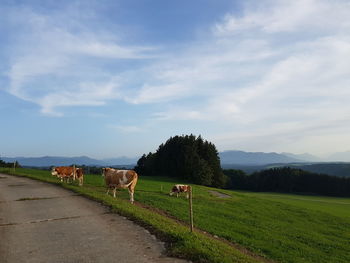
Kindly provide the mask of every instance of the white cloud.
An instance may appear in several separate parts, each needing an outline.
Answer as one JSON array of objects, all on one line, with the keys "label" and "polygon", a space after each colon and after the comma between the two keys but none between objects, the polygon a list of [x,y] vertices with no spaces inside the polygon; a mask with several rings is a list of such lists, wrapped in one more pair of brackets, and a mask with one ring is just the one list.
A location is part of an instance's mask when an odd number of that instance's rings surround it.
[{"label": "white cloud", "polygon": [[350,7],[350,3],[345,0],[337,0],[333,1],[323,0],[305,0],[283,1],[261,1],[257,3],[256,1],[250,1],[246,3],[246,9],[243,15],[239,17],[231,14],[226,15],[221,23],[216,24],[213,29],[216,34],[220,36],[227,36],[233,34],[240,34],[265,33],[269,34],[278,33],[293,33],[307,32],[312,33],[337,32],[340,30],[348,29],[350,25],[348,19],[344,19],[348,15],[348,11]]},{"label": "white cloud", "polygon": [[128,125],[108,125],[108,127],[114,129],[123,133],[128,133],[126,134],[133,133],[140,133],[145,131],[145,128],[139,127],[140,126]]},{"label": "white cloud", "polygon": [[[74,21],[74,27],[71,26],[72,18],[60,14],[42,15],[28,9],[11,10],[8,20],[11,26],[21,27],[13,38],[17,40],[11,50],[9,70],[7,74],[10,82],[8,92],[17,97],[38,104],[43,114],[62,116],[63,113],[57,110],[58,107],[79,106],[92,106],[103,105],[109,100],[119,97],[118,71],[111,72],[105,68],[103,64],[114,63],[119,60],[150,59],[153,49],[149,47],[119,45],[115,35],[104,32],[94,32],[90,31],[77,21]],[[71,23],[65,24],[65,19]],[[17,21],[16,17],[20,17]]]},{"label": "white cloud", "polygon": [[152,103],[163,102],[169,101],[186,97],[187,93],[187,87],[183,85],[179,85],[176,83],[175,85],[171,84],[151,86],[147,84],[143,85],[141,89],[137,91],[137,94],[133,97],[125,98],[126,101],[136,104]]},{"label": "white cloud", "polygon": [[154,119],[164,121],[185,120],[207,120],[209,116],[205,116],[205,113],[189,109],[185,109],[180,107],[178,108],[172,108],[165,111],[155,113],[153,116]]},{"label": "white cloud", "polygon": [[41,112],[45,114],[57,116],[62,116],[62,113],[56,111],[56,108],[62,107],[73,106],[97,106],[104,105],[107,100],[115,99],[119,97],[118,89],[118,85],[117,81],[112,81],[108,83],[80,83],[79,88],[72,91],[62,90],[64,91],[53,92],[46,95],[38,99],[33,100],[41,106]]}]

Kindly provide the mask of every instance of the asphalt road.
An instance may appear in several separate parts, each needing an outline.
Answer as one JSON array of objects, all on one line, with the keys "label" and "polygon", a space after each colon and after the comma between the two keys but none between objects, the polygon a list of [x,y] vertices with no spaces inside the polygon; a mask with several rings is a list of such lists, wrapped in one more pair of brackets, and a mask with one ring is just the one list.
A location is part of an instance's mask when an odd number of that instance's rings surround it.
[{"label": "asphalt road", "polygon": [[84,198],[62,188],[42,182],[8,175],[0,174],[0,263],[25,262],[76,262],[126,262],[157,262],[161,263],[172,262],[187,262],[182,260],[164,256],[164,244],[159,241],[146,230],[123,217],[110,213],[107,208],[93,201]]}]

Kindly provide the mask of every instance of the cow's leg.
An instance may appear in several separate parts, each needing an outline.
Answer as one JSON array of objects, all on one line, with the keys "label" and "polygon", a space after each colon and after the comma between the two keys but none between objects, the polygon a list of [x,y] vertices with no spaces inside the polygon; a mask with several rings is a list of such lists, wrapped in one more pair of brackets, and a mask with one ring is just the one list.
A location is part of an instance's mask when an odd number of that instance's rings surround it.
[{"label": "cow's leg", "polygon": [[133,205],[134,201],[134,192],[132,188],[131,190],[130,186],[128,189],[130,197],[130,201]]},{"label": "cow's leg", "polygon": [[177,198],[179,195],[178,191],[176,194]]},{"label": "cow's leg", "polygon": [[187,191],[186,196],[187,200],[189,197],[189,193]]},{"label": "cow's leg", "polygon": [[134,201],[134,193],[131,191],[129,191],[130,199],[130,201],[133,205]]},{"label": "cow's leg", "polygon": [[108,186],[106,194],[108,195],[109,193],[110,188]]},{"label": "cow's leg", "polygon": [[116,198],[116,187],[114,187],[113,192],[113,197]]}]

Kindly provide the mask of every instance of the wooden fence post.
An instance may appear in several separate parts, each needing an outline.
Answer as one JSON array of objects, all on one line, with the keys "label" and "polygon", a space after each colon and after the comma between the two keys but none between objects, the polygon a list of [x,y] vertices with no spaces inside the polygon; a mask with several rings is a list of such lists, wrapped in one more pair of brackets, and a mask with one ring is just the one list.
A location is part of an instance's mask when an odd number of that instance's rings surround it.
[{"label": "wooden fence post", "polygon": [[193,232],[193,214],[192,199],[192,188],[193,187],[189,186],[189,204],[190,220],[190,231]]},{"label": "wooden fence post", "polygon": [[76,168],[74,164],[73,166],[73,184],[75,182],[76,176]]}]

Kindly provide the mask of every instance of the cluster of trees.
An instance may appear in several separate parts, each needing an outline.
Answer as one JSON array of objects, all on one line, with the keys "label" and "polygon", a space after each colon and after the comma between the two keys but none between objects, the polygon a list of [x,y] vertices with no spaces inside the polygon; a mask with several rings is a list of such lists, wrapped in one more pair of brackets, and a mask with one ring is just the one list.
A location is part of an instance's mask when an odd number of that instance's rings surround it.
[{"label": "cluster of trees", "polygon": [[15,163],[11,162],[8,162],[10,163],[4,161],[0,159],[0,167],[6,167],[15,168],[13,167],[17,168],[21,168],[21,166],[16,160]]},{"label": "cluster of trees", "polygon": [[172,137],[163,144],[160,145],[155,153],[144,154],[138,161],[135,169],[140,175],[149,176],[154,176],[152,175],[174,177],[184,179],[197,184],[218,187],[225,187],[228,178],[223,173],[220,164],[220,160],[218,156],[218,152],[214,144],[202,139],[201,136],[195,137],[197,136],[190,134],[192,135],[185,135]]},{"label": "cluster of trees", "polygon": [[310,193],[323,195],[340,196],[350,196],[350,178],[340,177],[314,173],[298,169],[287,167],[283,167],[281,168],[276,168],[265,170],[248,175],[240,170],[224,170],[224,173],[230,178],[228,187],[232,189],[236,189],[254,191],[275,192],[298,193]]}]

